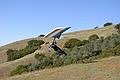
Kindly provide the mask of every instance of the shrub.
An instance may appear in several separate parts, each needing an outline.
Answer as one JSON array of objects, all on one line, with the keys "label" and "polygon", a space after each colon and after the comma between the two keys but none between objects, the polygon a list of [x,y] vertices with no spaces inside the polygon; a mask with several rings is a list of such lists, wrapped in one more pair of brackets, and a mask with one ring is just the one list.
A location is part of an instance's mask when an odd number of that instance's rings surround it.
[{"label": "shrub", "polygon": [[45,54],[41,53],[42,54],[37,53],[36,55],[35,53],[35,57],[38,61],[42,62],[41,61],[46,57]]},{"label": "shrub", "polygon": [[87,45],[85,44],[89,43],[89,40],[84,40],[81,42],[82,46]]},{"label": "shrub", "polygon": [[120,23],[116,25],[115,26],[116,29],[120,29]]},{"label": "shrub", "polygon": [[114,48],[111,48],[105,51],[100,54],[100,57],[105,58],[103,57],[115,56],[119,56],[120,54],[120,45],[118,45]]},{"label": "shrub", "polygon": [[106,22],[104,25],[104,27],[109,26],[113,24],[112,22]]},{"label": "shrub", "polygon": [[65,43],[64,47],[67,48],[73,48],[75,46],[81,46],[82,44],[80,40],[76,38],[73,38],[69,40]]},{"label": "shrub", "polygon": [[46,35],[42,34],[37,37],[44,37]]},{"label": "shrub", "polygon": [[63,62],[64,61],[60,58],[57,59],[53,61],[53,65],[54,67],[58,67],[62,66]]},{"label": "shrub", "polygon": [[[86,45],[80,47],[74,46],[75,47],[71,49],[67,49],[69,50],[69,54],[66,56],[61,55],[61,56],[54,54],[51,56],[45,56],[45,54],[36,54],[35,57],[39,62],[38,64],[32,66],[30,65],[25,65],[19,68],[15,71],[15,70],[11,73],[14,74],[20,74],[26,72],[42,69],[49,68],[58,67],[71,64],[80,63],[89,63],[93,62],[94,59],[96,59],[112,56],[119,56],[120,54],[120,35],[116,34],[112,34],[112,35],[105,38],[101,37],[100,39],[86,43]],[[13,54],[14,50],[9,50],[8,53],[10,52],[10,53],[12,52]]]},{"label": "shrub", "polygon": [[28,47],[27,47],[24,49],[18,50],[20,51],[10,49],[6,52],[7,54],[7,61],[12,61],[20,58],[32,53],[36,50],[37,50],[37,47],[32,47],[34,48]]},{"label": "shrub", "polygon": [[11,72],[11,76],[18,74],[21,74],[27,72],[27,69],[25,65],[20,65],[16,67],[16,69]]},{"label": "shrub", "polygon": [[29,41],[28,42],[28,46],[31,47],[39,46],[45,43],[44,42],[43,40],[31,40]]},{"label": "shrub", "polygon": [[36,51],[34,50],[38,50],[37,49],[42,47],[40,45],[44,44],[44,41],[43,40],[32,40],[28,42],[28,47],[27,45],[24,49],[18,50],[20,51],[10,49],[6,52],[7,56],[7,61],[12,61],[20,58],[32,53]]},{"label": "shrub", "polygon": [[90,41],[94,40],[99,39],[99,38],[97,34],[94,34],[90,36],[89,39]]},{"label": "shrub", "polygon": [[72,63],[72,60],[69,56],[66,60],[65,58],[64,65],[68,65]]},{"label": "shrub", "polygon": [[116,56],[120,56],[120,45],[117,45],[114,49],[114,51],[113,51]]},{"label": "shrub", "polygon": [[82,61],[84,62],[82,63],[87,63],[85,64],[89,63],[92,63],[94,61],[91,59],[86,59]]},{"label": "shrub", "polygon": [[97,26],[93,29],[96,29],[100,27]]},{"label": "shrub", "polygon": [[16,54],[19,52],[16,50],[9,49],[6,53],[7,53],[7,61],[12,61],[16,59],[17,59],[18,56],[19,58],[19,54]]}]

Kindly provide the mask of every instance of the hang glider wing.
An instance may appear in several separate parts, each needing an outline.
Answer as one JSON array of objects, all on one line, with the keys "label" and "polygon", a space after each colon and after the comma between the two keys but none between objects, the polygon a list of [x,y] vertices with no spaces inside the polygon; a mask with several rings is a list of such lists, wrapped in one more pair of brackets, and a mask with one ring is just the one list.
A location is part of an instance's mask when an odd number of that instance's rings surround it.
[{"label": "hang glider wing", "polygon": [[54,38],[58,38],[59,39],[62,33],[69,29],[70,28],[72,27],[59,27],[61,28],[57,28],[55,29],[51,32],[47,34],[44,38],[50,37]]}]

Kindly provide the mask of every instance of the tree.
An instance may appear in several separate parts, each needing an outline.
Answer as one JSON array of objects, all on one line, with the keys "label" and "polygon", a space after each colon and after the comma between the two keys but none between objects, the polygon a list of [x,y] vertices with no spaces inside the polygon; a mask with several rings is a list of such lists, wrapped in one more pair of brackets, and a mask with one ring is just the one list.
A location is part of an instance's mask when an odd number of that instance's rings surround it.
[{"label": "tree", "polygon": [[73,48],[75,46],[81,46],[82,44],[80,40],[76,38],[73,38],[69,40],[65,43],[64,47],[67,48]]},{"label": "tree", "polygon": [[11,72],[11,76],[18,74],[21,74],[27,72],[27,69],[25,65],[21,65],[17,66],[17,68]]},{"label": "tree", "polygon": [[37,37],[44,37],[46,35],[42,34]]},{"label": "tree", "polygon": [[16,59],[17,59],[16,56],[18,57],[19,55],[17,50],[14,50],[10,49],[6,52],[7,56],[7,61],[12,61]]},{"label": "tree", "polygon": [[83,40],[82,42],[82,46],[86,45],[88,42],[89,44],[89,40]]},{"label": "tree", "polygon": [[115,26],[116,29],[120,29],[120,23],[116,25]]},{"label": "tree", "polygon": [[100,27],[97,26],[93,29],[96,29]]},{"label": "tree", "polygon": [[39,46],[45,43],[44,42],[43,40],[31,40],[29,41],[28,42],[28,46],[31,47]]},{"label": "tree", "polygon": [[109,26],[113,24],[112,22],[106,22],[104,25],[104,27]]},{"label": "tree", "polygon": [[90,41],[94,40],[99,39],[99,38],[97,34],[94,34],[90,36],[89,39]]},{"label": "tree", "polygon": [[42,54],[37,53],[36,55],[35,53],[35,58],[40,62],[46,57],[45,54],[41,53]]}]

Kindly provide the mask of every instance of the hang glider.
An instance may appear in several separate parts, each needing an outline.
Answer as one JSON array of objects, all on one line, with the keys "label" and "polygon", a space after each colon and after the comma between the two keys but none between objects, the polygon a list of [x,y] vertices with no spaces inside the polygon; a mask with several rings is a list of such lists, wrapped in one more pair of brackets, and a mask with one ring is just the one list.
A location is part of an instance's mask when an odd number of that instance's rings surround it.
[{"label": "hang glider", "polygon": [[50,37],[53,38],[53,42],[52,43],[49,47],[49,48],[53,48],[56,53],[56,54],[60,55],[64,55],[62,54],[67,55],[66,53],[57,46],[55,39],[58,38],[59,39],[62,33],[69,29],[70,28],[72,27],[60,27],[55,29],[54,30],[47,34],[44,38]]},{"label": "hang glider", "polygon": [[60,27],[56,28],[45,36],[43,37],[45,38],[49,37],[54,38],[58,38],[59,39],[62,33],[69,29],[70,28],[72,28],[68,26],[66,27]]}]

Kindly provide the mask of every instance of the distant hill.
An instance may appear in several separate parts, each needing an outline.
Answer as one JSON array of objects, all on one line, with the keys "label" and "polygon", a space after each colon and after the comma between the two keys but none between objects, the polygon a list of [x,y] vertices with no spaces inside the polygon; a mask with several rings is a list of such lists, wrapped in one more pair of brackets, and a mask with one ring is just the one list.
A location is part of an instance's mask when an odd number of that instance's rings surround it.
[{"label": "distant hill", "polygon": [[[0,76],[1,78],[8,77],[10,72],[17,66],[23,64],[27,64],[31,62],[32,63],[36,63],[37,61],[34,57],[35,54],[39,52],[41,53],[45,53],[47,55],[51,55],[52,53],[53,52],[48,52],[48,50],[49,44],[45,45],[42,45],[42,48],[40,50],[36,50],[35,52],[24,57],[16,60],[15,61],[5,62],[7,61],[7,57],[6,52],[8,49],[14,49],[19,50],[24,48],[27,44],[27,42],[34,39],[35,40],[44,40],[46,42],[52,42],[52,39],[50,38],[42,38],[38,37],[36,38],[31,38],[19,41],[13,42],[15,43],[8,44],[4,46],[1,46],[0,49]],[[99,37],[103,36],[105,37],[111,35],[112,33],[116,33],[117,35],[117,30],[113,27],[116,25],[113,25],[104,27],[101,28],[93,29],[78,31],[67,33],[63,34],[64,37],[61,39],[56,42],[58,42],[58,46],[63,47],[64,44],[67,39],[73,38],[77,38],[81,40],[88,39],[89,36],[93,34],[97,34]]]}]

